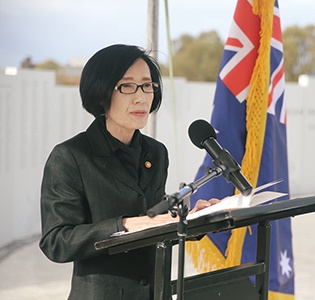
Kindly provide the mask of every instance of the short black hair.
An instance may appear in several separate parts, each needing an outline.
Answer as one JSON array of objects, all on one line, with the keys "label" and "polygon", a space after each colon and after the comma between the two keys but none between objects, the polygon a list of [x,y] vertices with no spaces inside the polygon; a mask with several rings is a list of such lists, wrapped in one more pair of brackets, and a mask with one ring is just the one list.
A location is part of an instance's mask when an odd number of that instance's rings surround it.
[{"label": "short black hair", "polygon": [[112,93],[116,85],[133,63],[141,58],[146,62],[150,70],[150,74],[153,82],[159,83],[161,87],[154,95],[153,101],[150,112],[157,111],[161,105],[162,97],[162,83],[160,69],[155,59],[148,55],[145,50],[137,46],[132,45],[116,44],[102,49],[95,53],[87,62],[82,71],[80,83],[80,93],[83,107],[96,118],[107,113],[110,108],[111,104]]}]

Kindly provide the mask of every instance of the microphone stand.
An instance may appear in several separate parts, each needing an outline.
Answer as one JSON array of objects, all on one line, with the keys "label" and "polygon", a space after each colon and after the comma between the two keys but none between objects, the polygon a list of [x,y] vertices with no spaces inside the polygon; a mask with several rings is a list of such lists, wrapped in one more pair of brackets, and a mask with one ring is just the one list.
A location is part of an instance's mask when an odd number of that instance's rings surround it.
[{"label": "microphone stand", "polygon": [[185,245],[187,233],[188,222],[186,218],[188,214],[188,208],[187,204],[183,203],[183,199],[194,193],[199,187],[216,177],[221,176],[226,169],[226,167],[221,165],[212,170],[210,167],[208,173],[204,176],[193,182],[187,185],[184,183],[181,184],[182,188],[177,192],[171,195],[164,195],[163,200],[152,208],[148,210],[147,214],[151,217],[154,217],[155,215],[163,213],[168,210],[172,212],[172,215],[177,216],[173,213],[176,211],[179,217],[178,230],[177,234],[179,238],[178,259],[178,268],[177,291],[177,300],[184,300],[184,276],[185,254]]}]

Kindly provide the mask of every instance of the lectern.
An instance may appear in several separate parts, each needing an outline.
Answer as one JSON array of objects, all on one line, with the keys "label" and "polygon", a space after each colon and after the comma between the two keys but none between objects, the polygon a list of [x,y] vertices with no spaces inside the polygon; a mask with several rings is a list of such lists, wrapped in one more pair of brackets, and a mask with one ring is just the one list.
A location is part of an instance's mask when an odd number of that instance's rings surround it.
[{"label": "lectern", "polygon": [[[209,232],[218,232],[251,225],[258,223],[256,260],[246,264],[198,275],[184,278],[184,294],[185,300],[197,299],[222,300],[268,300],[269,267],[270,247],[271,221],[278,219],[309,213],[315,211],[315,195],[310,197],[291,199],[253,207],[219,212],[189,221],[187,229],[187,239],[193,239]],[[117,237],[95,242],[95,249],[108,249],[109,254],[114,254],[155,244],[156,252],[155,286],[154,293],[154,300],[167,300],[177,293],[177,280],[171,280],[171,262],[172,246],[178,241],[177,228],[177,222],[167,225],[151,228]],[[250,276],[255,276],[255,284],[251,283]]]}]

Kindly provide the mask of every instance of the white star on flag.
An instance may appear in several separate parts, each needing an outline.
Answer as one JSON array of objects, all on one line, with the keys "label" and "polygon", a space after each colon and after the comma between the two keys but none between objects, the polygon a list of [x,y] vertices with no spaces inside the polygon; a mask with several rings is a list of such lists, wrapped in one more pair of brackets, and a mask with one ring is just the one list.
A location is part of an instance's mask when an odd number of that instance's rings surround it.
[{"label": "white star on flag", "polygon": [[281,259],[280,260],[280,264],[282,271],[282,275],[287,275],[285,276],[289,277],[290,273],[292,270],[291,266],[289,265],[290,259],[291,258],[287,257],[287,250],[283,251],[285,252],[280,252]]}]

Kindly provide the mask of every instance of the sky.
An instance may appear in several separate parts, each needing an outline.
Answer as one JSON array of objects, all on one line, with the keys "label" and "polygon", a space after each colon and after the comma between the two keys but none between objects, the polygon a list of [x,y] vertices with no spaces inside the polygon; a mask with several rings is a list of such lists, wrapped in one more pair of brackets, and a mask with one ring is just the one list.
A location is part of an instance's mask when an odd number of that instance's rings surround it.
[{"label": "sky", "polygon": [[[100,49],[115,43],[133,44],[146,48],[150,43],[147,37],[147,22],[148,0],[0,0],[0,67],[13,66],[18,67],[24,58],[30,57],[35,64],[50,59],[54,60],[60,64],[65,64],[74,59],[86,60]],[[201,32],[216,30],[224,41],[227,37],[237,0],[168,0],[170,34],[172,39],[178,38],[183,34],[190,34],[197,37]],[[294,25],[304,26],[315,23],[315,0],[279,0],[282,29]],[[158,47],[158,59],[163,62],[167,60],[167,34],[165,12],[165,0],[159,0]]]}]

